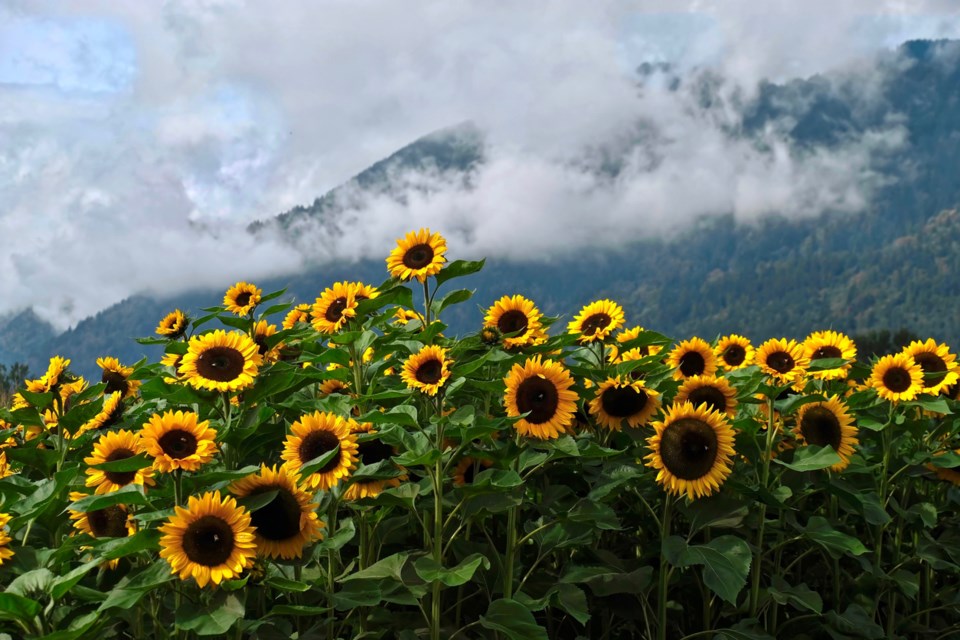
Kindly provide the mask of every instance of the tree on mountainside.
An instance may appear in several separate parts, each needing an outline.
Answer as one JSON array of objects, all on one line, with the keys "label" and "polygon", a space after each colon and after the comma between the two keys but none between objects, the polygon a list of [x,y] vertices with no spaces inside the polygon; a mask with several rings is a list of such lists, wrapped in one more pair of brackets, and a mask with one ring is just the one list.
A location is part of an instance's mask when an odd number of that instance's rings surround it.
[{"label": "tree on mountainside", "polygon": [[21,362],[16,362],[9,366],[0,363],[0,406],[4,407],[9,406],[12,397],[17,390],[22,385],[24,380],[29,377],[29,370],[27,365]]}]

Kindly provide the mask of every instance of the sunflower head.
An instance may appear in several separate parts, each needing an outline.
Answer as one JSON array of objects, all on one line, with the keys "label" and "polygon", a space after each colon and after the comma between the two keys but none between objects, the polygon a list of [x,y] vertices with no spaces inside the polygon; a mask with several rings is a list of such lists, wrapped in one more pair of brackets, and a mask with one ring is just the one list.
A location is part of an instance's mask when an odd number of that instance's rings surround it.
[{"label": "sunflower head", "polygon": [[540,355],[526,359],[525,364],[516,363],[504,379],[506,387],[504,402],[508,417],[519,417],[514,426],[521,435],[527,435],[542,439],[553,439],[559,437],[573,420],[578,394],[571,389],[574,382],[568,370],[561,364],[550,360],[542,361]]},{"label": "sunflower head", "polygon": [[487,458],[476,458],[469,456],[464,456],[453,470],[454,485],[460,487],[472,484],[477,473],[484,469],[492,467],[493,461]]},{"label": "sunflower head", "polygon": [[687,402],[680,402],[671,406],[663,420],[653,423],[655,433],[647,440],[651,452],[646,458],[648,466],[658,470],[657,480],[667,492],[677,495],[686,494],[689,500],[711,495],[716,492],[730,474],[734,452],[734,434],[726,417],[702,404],[698,408]]},{"label": "sunflower head", "polygon": [[281,348],[283,344],[277,344],[272,347],[269,346],[268,339],[277,333],[277,326],[269,323],[265,320],[259,320],[254,324],[253,331],[253,340],[257,346],[258,353],[265,362],[276,362],[279,358]]},{"label": "sunflower head", "polygon": [[410,389],[418,390],[434,397],[450,376],[450,366],[453,362],[447,356],[448,349],[432,345],[424,346],[418,353],[411,356],[404,362],[401,377]]},{"label": "sunflower head", "polygon": [[116,357],[101,357],[96,360],[96,364],[102,369],[101,382],[106,383],[105,394],[116,392],[120,392],[123,398],[128,398],[135,395],[141,383],[136,380],[130,380],[129,377],[133,372],[133,368],[122,365]]},{"label": "sunflower head", "polygon": [[169,563],[174,574],[178,574],[182,581],[194,577],[201,589],[209,583],[216,584],[233,578],[252,565],[256,554],[255,530],[251,523],[251,515],[245,508],[238,506],[233,497],[222,498],[218,492],[189,497],[187,508],[175,506],[175,513],[159,529],[162,534],[160,557]]},{"label": "sunflower head", "polygon": [[[366,434],[363,440],[357,443],[357,454],[360,465],[367,466],[389,460],[397,453],[395,449],[376,436],[376,432],[370,423],[362,423],[352,422],[351,431],[358,436]],[[406,474],[387,479],[354,479],[348,486],[343,495],[344,500],[353,501],[368,498],[375,498],[387,488],[399,486],[401,481],[406,479]]]},{"label": "sunflower head", "polygon": [[803,345],[792,340],[781,339],[770,339],[760,345],[755,354],[755,359],[761,370],[779,384],[788,384],[800,381],[806,373],[806,369],[809,365],[809,361],[804,352]]},{"label": "sunflower head", "polygon": [[[857,350],[853,341],[845,334],[834,331],[818,331],[807,337],[803,344],[805,355],[812,364],[821,359],[844,359],[849,361],[856,360]],[[848,364],[838,368],[809,371],[812,377],[825,380],[846,378],[850,365]]]},{"label": "sunflower head", "polygon": [[174,311],[166,315],[159,323],[155,331],[156,335],[173,340],[178,339],[184,335],[189,325],[189,318],[184,312],[179,309],[175,309]]},{"label": "sunflower head", "polygon": [[295,328],[299,324],[310,324],[310,313],[313,305],[305,303],[297,305],[287,313],[282,323],[283,329],[288,330]]},{"label": "sunflower head", "polygon": [[236,315],[241,317],[250,314],[261,300],[262,296],[262,290],[252,284],[245,282],[238,282],[227,290],[223,300],[223,304],[227,310]]},{"label": "sunflower head", "polygon": [[[960,467],[956,468],[942,468],[932,464],[928,464],[927,468],[932,471],[938,479],[949,482],[955,486],[960,487]],[[943,455],[948,451],[944,450],[935,453],[934,455],[937,456]],[[953,451],[960,456],[960,449],[958,449]]]},{"label": "sunflower head", "polygon": [[161,472],[171,472],[177,469],[195,471],[211,460],[217,451],[216,432],[207,421],[200,422],[198,414],[191,412],[169,410],[163,414],[153,414],[141,431],[141,443],[147,454],[154,458],[153,468]]},{"label": "sunflower head", "polygon": [[704,339],[694,337],[679,343],[668,355],[666,364],[670,367],[675,369],[673,377],[679,381],[693,376],[713,376],[717,370],[717,359],[711,346]]},{"label": "sunflower head", "polygon": [[140,441],[140,435],[126,430],[104,433],[93,446],[92,455],[83,460],[90,467],[86,471],[87,478],[86,487],[95,488],[95,493],[102,494],[119,489],[130,484],[150,485],[154,484],[152,479],[153,471],[152,466],[133,471],[106,471],[94,468],[95,465],[127,459],[142,453],[144,449]]},{"label": "sunflower head", "polygon": [[122,395],[118,390],[104,397],[101,411],[81,426],[75,435],[77,437],[89,431],[98,430],[104,430],[118,423],[123,417],[124,406]]},{"label": "sunflower head", "polygon": [[338,333],[356,313],[358,302],[355,296],[355,290],[351,283],[345,282],[338,282],[324,290],[316,300],[311,309],[312,325],[316,331],[326,334]]},{"label": "sunflower head", "polygon": [[905,353],[884,356],[873,367],[869,381],[870,386],[874,388],[880,397],[891,402],[906,401],[913,400],[923,390],[923,378],[922,369],[911,356]]},{"label": "sunflower head", "polygon": [[939,344],[931,338],[924,342],[920,341],[914,341],[903,350],[904,354],[911,356],[920,367],[923,375],[922,383],[923,387],[923,392],[935,395],[954,384],[958,381],[960,369],[956,361],[956,356],[950,352],[949,347],[944,343]]},{"label": "sunflower head", "polygon": [[259,370],[262,360],[256,343],[245,334],[234,331],[218,330],[190,338],[187,352],[180,361],[178,373],[190,385],[200,389],[222,392],[237,391],[252,386]]},{"label": "sunflower head", "polygon": [[502,296],[487,310],[484,320],[484,328],[494,330],[503,337],[503,347],[510,348],[528,346],[541,328],[541,321],[542,315],[533,302],[520,295]]},{"label": "sunflower head", "polygon": [[13,541],[8,532],[9,523],[12,518],[10,514],[0,513],[0,566],[14,554],[13,550],[9,548],[9,544]]},{"label": "sunflower head", "polygon": [[438,233],[431,233],[430,228],[423,228],[417,231],[408,233],[405,237],[397,240],[397,247],[393,249],[386,259],[386,265],[390,275],[403,281],[407,281],[415,278],[422,283],[429,277],[438,274],[446,261],[445,254],[447,250],[446,240]]},{"label": "sunflower head", "polygon": [[808,445],[829,446],[839,455],[842,461],[830,467],[830,471],[839,472],[847,467],[855,447],[858,443],[857,432],[853,418],[849,413],[845,404],[836,396],[832,396],[827,401],[804,404],[798,411],[794,433],[799,441]]},{"label": "sunflower head", "polygon": [[589,405],[589,411],[601,426],[616,431],[620,431],[624,422],[632,429],[646,424],[660,407],[659,395],[656,391],[646,388],[643,380],[623,379],[619,376],[608,379],[599,385],[594,398]]},{"label": "sunflower head", "polygon": [[329,490],[348,477],[357,466],[358,454],[356,437],[351,431],[352,422],[332,413],[319,411],[303,416],[291,425],[291,433],[286,437],[282,459],[288,462],[290,471],[297,472],[307,463],[332,451],[339,450],[327,464],[304,480],[304,484],[311,489]]},{"label": "sunflower head", "polygon": [[424,319],[422,315],[413,310],[406,309],[402,307],[397,307],[392,320],[393,324],[401,326],[405,326],[412,321],[417,321],[424,325]]},{"label": "sunflower head", "polygon": [[736,397],[737,393],[735,388],[724,378],[713,376],[693,376],[684,380],[679,389],[673,403],[688,402],[696,407],[705,404],[712,410],[725,414],[732,419],[736,415],[738,402]]},{"label": "sunflower head", "polygon": [[736,334],[730,334],[720,339],[715,347],[714,352],[718,361],[720,366],[725,370],[730,371],[747,367],[753,363],[755,351],[749,339],[743,336]]},{"label": "sunflower head", "polygon": [[568,325],[568,331],[578,335],[578,341],[585,344],[597,341],[603,341],[624,324],[625,318],[623,310],[619,304],[607,299],[603,299],[588,304],[581,309],[579,313]]},{"label": "sunflower head", "polygon": [[[128,537],[136,532],[135,523],[129,510],[125,505],[119,504],[108,506],[102,509],[87,512],[81,511],[69,510],[70,518],[73,522],[73,526],[80,532],[95,538],[111,538]],[[75,502],[89,496],[81,492],[71,492],[69,498]]]}]

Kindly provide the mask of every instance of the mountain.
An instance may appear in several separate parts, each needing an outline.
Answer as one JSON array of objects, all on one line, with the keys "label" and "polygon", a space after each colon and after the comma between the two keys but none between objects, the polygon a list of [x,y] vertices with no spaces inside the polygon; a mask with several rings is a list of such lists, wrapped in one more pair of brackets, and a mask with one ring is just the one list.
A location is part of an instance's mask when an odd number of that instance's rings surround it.
[{"label": "mountain", "polygon": [[[521,293],[535,300],[545,314],[572,316],[583,303],[606,296],[625,305],[628,321],[680,337],[695,334],[708,337],[735,331],[757,339],[785,335],[801,338],[814,329],[833,328],[850,333],[905,327],[960,347],[960,329],[953,320],[960,303],[960,212],[960,143],[960,43],[916,41],[879,62],[883,82],[856,75],[811,77],[781,84],[763,83],[754,99],[742,106],[738,134],[750,138],[772,126],[788,127],[785,133],[799,149],[830,149],[894,120],[903,129],[904,143],[870,160],[878,186],[871,204],[858,214],[829,212],[799,220],[772,215],[741,225],[730,216],[707,217],[672,239],[639,241],[619,250],[586,250],[526,261],[491,260],[483,271],[462,284],[478,290],[475,299],[447,319],[453,332],[474,331],[482,317],[481,309],[503,294]],[[402,201],[411,188],[429,190],[431,186],[408,183],[409,171],[432,172],[467,189],[486,158],[483,133],[467,123],[422,137],[306,206],[251,225],[250,233],[277,233],[294,245],[318,224],[335,238],[347,212],[362,219],[362,207],[370,193]],[[230,281],[219,290],[194,292],[166,300],[137,296],[111,307],[58,336],[30,312],[0,321],[0,362],[26,360],[34,371],[43,369],[46,358],[55,353],[72,357],[77,370],[90,374],[97,356],[111,354],[128,363],[157,352],[133,342],[133,337],[151,335],[159,319],[175,306],[194,310],[219,302]],[[292,276],[257,282],[266,291],[284,288],[298,301],[312,301],[323,288],[342,278],[378,283],[387,278],[382,256],[356,262],[319,265]],[[690,90],[690,81],[705,103],[720,99],[709,75],[694,79],[672,78],[671,90]],[[616,175],[619,155],[644,142],[640,136],[605,154],[597,170]],[[665,73],[668,69],[647,69],[645,73]]]}]

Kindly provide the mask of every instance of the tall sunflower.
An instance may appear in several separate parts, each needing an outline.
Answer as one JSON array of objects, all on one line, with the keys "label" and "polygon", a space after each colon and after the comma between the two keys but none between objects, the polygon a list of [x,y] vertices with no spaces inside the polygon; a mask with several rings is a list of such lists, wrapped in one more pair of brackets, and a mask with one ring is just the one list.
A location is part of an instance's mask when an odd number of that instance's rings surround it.
[{"label": "tall sunflower", "polygon": [[655,433],[647,440],[651,453],[646,456],[647,465],[658,470],[657,480],[667,492],[677,495],[686,494],[690,500],[711,495],[717,491],[731,472],[734,449],[734,432],[725,416],[702,405],[695,407],[687,401],[670,406],[663,421],[653,422]]},{"label": "tall sunflower", "polygon": [[310,317],[312,305],[307,303],[303,303],[297,305],[287,313],[282,323],[283,329],[288,330],[295,328],[299,323],[310,324]]},{"label": "tall sunflower", "polygon": [[802,379],[806,372],[809,361],[804,352],[803,346],[792,339],[788,340],[783,338],[777,339],[771,338],[763,343],[756,351],[755,360],[763,372],[772,378],[779,384],[795,383]]},{"label": "tall sunflower", "polygon": [[178,468],[187,471],[195,471],[211,460],[217,451],[216,432],[207,421],[198,422],[198,413],[170,410],[163,414],[153,414],[141,430],[141,443],[144,449],[154,459],[153,468],[161,472],[171,472]]},{"label": "tall sunflower", "polygon": [[222,392],[242,390],[254,384],[262,359],[258,352],[257,344],[245,334],[233,331],[216,330],[190,338],[187,352],[180,361],[178,371],[181,377],[190,385],[200,389]]},{"label": "tall sunflower", "polygon": [[101,382],[106,383],[105,394],[116,392],[120,392],[123,398],[129,398],[136,395],[137,391],[141,385],[141,381],[128,379],[134,370],[133,367],[123,366],[116,357],[101,357],[96,359],[96,364],[102,369]]},{"label": "tall sunflower", "polygon": [[[70,517],[73,522],[73,526],[80,532],[95,538],[114,538],[127,537],[136,533],[136,526],[128,507],[121,504],[107,506],[102,509],[86,512],[69,509]],[[71,492],[69,496],[71,501],[75,502],[89,496],[81,492]]]},{"label": "tall sunflower", "polygon": [[[355,479],[351,481],[343,495],[343,499],[347,501],[353,501],[366,498],[376,498],[386,487],[397,487],[406,476],[403,475],[386,479]],[[358,458],[361,465],[367,466],[379,463],[389,459],[396,454],[395,449],[378,438],[367,438],[357,443],[358,449]],[[351,427],[352,432],[358,436],[363,434],[374,437],[377,433],[370,423],[358,423],[352,420]]]},{"label": "tall sunflower", "polygon": [[447,356],[447,349],[432,345],[424,346],[418,353],[410,356],[405,362],[400,376],[410,389],[419,390],[433,397],[445,383],[450,375],[450,366],[452,362]]},{"label": "tall sunflower", "polygon": [[223,300],[223,304],[227,311],[241,317],[250,314],[261,300],[262,296],[262,290],[254,285],[246,282],[238,282],[227,290]]},{"label": "tall sunflower", "polygon": [[121,392],[117,391],[110,394],[104,397],[101,411],[95,415],[78,429],[75,438],[89,431],[106,429],[118,423],[122,419],[124,408]]},{"label": "tall sunflower", "polygon": [[551,360],[541,361],[541,355],[526,359],[524,364],[515,364],[504,379],[506,387],[504,402],[508,417],[517,417],[528,414],[516,421],[515,428],[522,435],[531,436],[542,439],[554,439],[563,434],[573,418],[579,396],[572,388],[574,382],[568,370],[561,364]]},{"label": "tall sunflower", "polygon": [[674,403],[689,402],[695,407],[705,403],[709,409],[725,414],[732,419],[736,416],[738,403],[736,389],[724,378],[713,376],[693,376],[684,380],[679,389],[674,399]]},{"label": "tall sunflower", "polygon": [[145,451],[140,439],[140,434],[125,430],[109,432],[101,436],[93,447],[92,455],[83,460],[90,467],[86,471],[87,479],[85,485],[95,489],[95,494],[102,494],[119,489],[130,484],[152,485],[153,468],[148,466],[134,471],[104,471],[93,467],[100,464],[117,461],[133,457]]},{"label": "tall sunflower", "polygon": [[753,363],[755,351],[749,339],[743,336],[736,334],[730,334],[720,339],[715,347],[714,352],[720,364],[724,369],[729,371],[744,368]]},{"label": "tall sunflower", "polygon": [[586,304],[568,325],[568,332],[578,334],[578,341],[585,344],[597,341],[603,341],[624,324],[625,320],[624,311],[620,305],[608,299],[603,299]]},{"label": "tall sunflower", "polygon": [[856,425],[845,404],[836,396],[832,396],[826,401],[803,404],[797,414],[794,433],[799,441],[805,444],[824,447],[830,445],[842,461],[830,467],[830,471],[839,472],[848,466],[855,447],[858,443]]},{"label": "tall sunflower", "polygon": [[438,274],[446,261],[445,254],[447,250],[446,240],[438,233],[431,233],[429,228],[423,228],[418,231],[409,233],[403,238],[397,239],[397,247],[393,249],[386,259],[386,265],[390,275],[404,281],[415,278],[422,283],[429,277]]},{"label": "tall sunflower", "polygon": [[357,304],[354,288],[347,282],[337,282],[331,287],[326,288],[316,300],[312,307],[311,313],[312,317],[312,325],[316,331],[326,334],[331,334],[339,332],[351,318],[355,317]]},{"label": "tall sunflower", "polygon": [[497,329],[503,336],[503,346],[507,348],[514,348],[527,346],[541,326],[542,314],[532,301],[521,295],[502,296],[487,310],[484,320],[484,327]]},{"label": "tall sunflower", "polygon": [[155,333],[163,337],[175,340],[181,337],[185,334],[189,324],[189,318],[184,312],[179,309],[175,309],[174,311],[166,315],[159,323],[155,331]]},{"label": "tall sunflower", "polygon": [[717,359],[709,343],[697,336],[683,341],[673,348],[667,358],[666,365],[675,369],[673,379],[681,380],[694,376],[713,376],[717,370]]},{"label": "tall sunflower", "polygon": [[923,390],[923,378],[922,369],[911,356],[905,353],[884,356],[874,365],[869,380],[869,385],[875,389],[880,397],[891,402],[906,401],[913,400]]},{"label": "tall sunflower", "polygon": [[224,580],[232,579],[253,564],[256,554],[255,530],[251,524],[251,515],[245,508],[238,506],[233,497],[222,498],[218,491],[213,493],[205,493],[200,497],[190,496],[186,510],[176,505],[174,514],[159,529],[162,534],[160,556],[169,563],[174,574],[178,574],[182,581],[194,576],[201,589],[211,582],[218,585]]},{"label": "tall sunflower", "polygon": [[287,436],[281,458],[289,463],[291,471],[298,471],[310,461],[336,449],[340,451],[325,466],[305,479],[303,484],[311,489],[329,490],[347,478],[357,466],[358,453],[356,437],[351,431],[352,422],[332,413],[317,411],[303,416],[291,425],[291,434]]},{"label": "tall sunflower", "polygon": [[248,476],[232,483],[228,490],[239,499],[276,491],[276,495],[269,503],[251,512],[251,522],[256,530],[256,541],[258,553],[268,557],[289,559],[302,557],[303,547],[322,537],[320,531],[324,523],[318,519],[316,510],[320,504],[311,501],[311,496],[298,485],[300,475],[286,463],[279,468],[262,465],[259,474]]},{"label": "tall sunflower", "polygon": [[[803,343],[805,355],[812,365],[819,359],[836,359],[840,358],[850,361],[856,360],[857,350],[855,344],[849,337],[842,333],[828,330],[815,332],[809,335]],[[849,363],[841,367],[809,372],[812,377],[826,380],[846,378],[851,365]]]},{"label": "tall sunflower", "polygon": [[599,385],[594,398],[589,405],[589,411],[601,426],[619,432],[625,420],[632,429],[646,424],[660,407],[659,395],[656,391],[646,388],[642,380],[623,379],[619,376],[609,378]]},{"label": "tall sunflower", "polygon": [[0,565],[13,556],[14,552],[9,546],[12,541],[12,539],[8,532],[9,523],[12,518],[12,516],[6,513],[0,513]]},{"label": "tall sunflower", "polygon": [[902,351],[911,357],[921,367],[923,375],[922,384],[924,393],[936,395],[958,381],[960,369],[956,361],[956,356],[950,352],[949,348],[945,343],[938,344],[931,338],[924,341],[914,341]]}]

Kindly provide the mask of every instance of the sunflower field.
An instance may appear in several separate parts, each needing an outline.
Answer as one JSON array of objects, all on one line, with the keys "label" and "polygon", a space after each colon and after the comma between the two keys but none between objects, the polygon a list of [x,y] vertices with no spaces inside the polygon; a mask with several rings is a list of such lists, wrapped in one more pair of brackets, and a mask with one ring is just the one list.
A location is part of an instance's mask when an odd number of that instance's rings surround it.
[{"label": "sunflower field", "polygon": [[41,378],[26,380],[10,406],[0,409],[0,638],[231,638],[568,639],[960,638],[960,426],[956,396],[960,367],[949,347],[931,339],[870,362],[858,362],[856,346],[847,336],[828,329],[797,340],[776,337],[755,345],[742,335],[676,340],[630,324],[616,301],[597,299],[562,323],[519,294],[481,302],[485,320],[470,336],[447,335],[443,315],[474,296],[455,281],[483,269],[483,261],[448,260],[444,237],[425,228],[401,238],[387,258],[385,283],[337,282],[308,304],[282,303],[282,296],[240,281],[199,318],[174,309],[143,342],[164,345],[163,359],[127,365],[104,355],[99,382],[73,375],[69,360],[54,356]]}]

